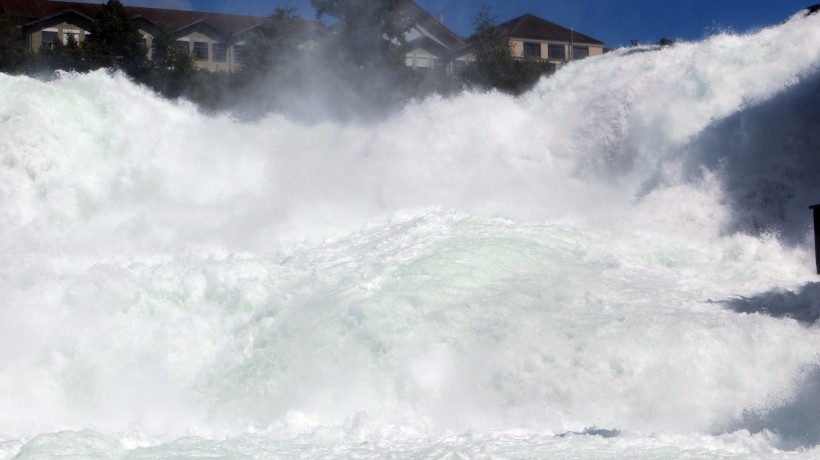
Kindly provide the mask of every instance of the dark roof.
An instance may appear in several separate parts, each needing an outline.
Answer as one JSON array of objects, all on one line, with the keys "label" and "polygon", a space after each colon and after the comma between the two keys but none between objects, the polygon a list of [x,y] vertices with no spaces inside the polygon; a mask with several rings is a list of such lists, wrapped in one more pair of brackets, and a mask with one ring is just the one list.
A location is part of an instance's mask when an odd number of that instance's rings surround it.
[{"label": "dark roof", "polygon": [[52,16],[51,10],[44,0],[0,0],[0,6],[8,15],[19,18],[29,19],[29,20],[43,17]]},{"label": "dark roof", "polygon": [[[241,33],[267,22],[269,17],[214,13],[206,12],[151,8],[125,6],[127,10],[135,17],[140,17],[155,23],[165,25],[175,31],[199,23],[204,23],[225,34],[234,35]],[[56,16],[69,11],[73,11],[91,18],[95,18],[102,4],[42,0],[0,0],[0,6],[10,15],[15,17],[24,18],[31,22],[35,22],[47,18]],[[309,31],[330,32],[321,22],[299,19],[305,32]]]},{"label": "dark roof", "polygon": [[599,44],[604,45],[601,41],[551,22],[528,13],[496,26],[508,37],[515,38],[546,40],[570,41],[581,43]]}]

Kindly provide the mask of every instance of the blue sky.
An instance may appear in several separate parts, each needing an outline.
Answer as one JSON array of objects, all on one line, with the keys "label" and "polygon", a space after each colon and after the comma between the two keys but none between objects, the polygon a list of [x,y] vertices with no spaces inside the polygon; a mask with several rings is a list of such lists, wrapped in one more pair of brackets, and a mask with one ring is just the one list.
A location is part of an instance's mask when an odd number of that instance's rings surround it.
[{"label": "blue sky", "polygon": [[[446,25],[459,35],[469,35],[473,29],[473,21],[482,4],[489,4],[499,23],[528,12],[601,40],[611,47],[628,44],[631,39],[638,39],[644,42],[655,42],[662,37],[695,40],[718,31],[727,29],[740,32],[780,23],[802,8],[820,0],[681,0],[675,1],[641,0],[416,0],[419,5],[435,16],[443,15]],[[123,0],[128,5],[200,10],[241,14],[268,15],[278,6],[295,6],[302,17],[311,19],[315,17],[309,0]]]}]

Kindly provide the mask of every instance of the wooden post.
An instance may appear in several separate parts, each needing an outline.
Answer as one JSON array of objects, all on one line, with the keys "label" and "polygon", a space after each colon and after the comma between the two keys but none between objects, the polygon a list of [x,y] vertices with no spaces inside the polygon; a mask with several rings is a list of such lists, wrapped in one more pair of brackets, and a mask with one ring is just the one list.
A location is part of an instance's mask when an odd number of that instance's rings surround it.
[{"label": "wooden post", "polygon": [[813,210],[814,233],[815,243],[815,251],[816,259],[817,273],[820,274],[820,204],[819,204],[808,207]]}]

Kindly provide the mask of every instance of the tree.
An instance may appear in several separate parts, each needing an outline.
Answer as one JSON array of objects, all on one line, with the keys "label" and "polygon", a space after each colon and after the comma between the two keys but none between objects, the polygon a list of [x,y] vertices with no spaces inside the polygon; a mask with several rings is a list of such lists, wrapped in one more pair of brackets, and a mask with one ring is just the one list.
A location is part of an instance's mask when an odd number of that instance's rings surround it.
[{"label": "tree", "polygon": [[475,60],[467,65],[461,77],[467,85],[485,89],[496,89],[513,94],[519,94],[531,88],[540,77],[554,70],[552,65],[537,58],[526,56],[519,58],[514,57],[508,38],[497,26],[489,6],[483,5],[475,20],[476,29],[473,39],[475,54]]},{"label": "tree", "polygon": [[91,68],[105,67],[122,70],[132,76],[138,76],[148,70],[146,52],[143,39],[130,15],[119,0],[109,0],[101,8],[91,28],[91,35],[84,43],[84,54],[89,63]]},{"label": "tree", "polygon": [[83,72],[88,70],[87,64],[84,58],[81,46],[73,35],[69,35],[64,43],[60,40],[54,40],[52,48],[42,48],[39,52],[39,65],[40,69],[50,71],[59,70]]},{"label": "tree", "polygon": [[243,49],[242,74],[246,77],[269,76],[279,74],[296,51],[298,47],[297,35],[298,31],[298,23],[294,8],[277,8],[270,18],[270,22],[259,27],[246,42]]},{"label": "tree", "polygon": [[172,31],[166,26],[162,26],[153,38],[151,60],[147,63],[148,71],[138,79],[167,97],[172,98],[179,97],[190,83],[194,72],[194,63],[191,54],[187,51],[179,48]]},{"label": "tree", "polygon": [[339,102],[330,107],[334,111],[341,109],[342,117],[380,117],[387,111],[406,102],[416,90],[412,72],[405,64],[401,48],[406,42],[405,37],[413,25],[403,6],[406,0],[311,0],[318,18],[327,15],[339,19],[334,28],[334,37],[317,52],[322,56],[318,61],[334,70],[318,86]]},{"label": "tree", "polygon": [[337,18],[340,22],[336,26],[340,51],[343,53],[344,59],[359,67],[380,67],[386,64],[395,64],[399,58],[395,45],[404,45],[405,36],[413,24],[409,17],[404,14],[402,7],[403,0],[310,0],[316,12],[317,18],[327,15]]},{"label": "tree", "polygon": [[662,37],[656,44],[662,47],[673,46],[676,42],[676,40],[665,37]]},{"label": "tree", "polygon": [[0,17],[0,72],[4,72],[11,73],[20,71],[30,57],[30,53],[24,43],[22,30],[14,20],[3,13]]}]

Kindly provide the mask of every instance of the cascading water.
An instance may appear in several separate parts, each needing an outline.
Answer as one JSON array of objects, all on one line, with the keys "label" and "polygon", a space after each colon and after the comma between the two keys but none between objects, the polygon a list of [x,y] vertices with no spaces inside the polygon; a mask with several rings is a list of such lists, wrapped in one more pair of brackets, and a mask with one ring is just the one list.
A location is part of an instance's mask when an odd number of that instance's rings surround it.
[{"label": "cascading water", "polygon": [[620,51],[567,66],[520,99],[486,93],[420,102],[378,125],[300,124],[278,116],[250,125],[201,115],[191,106],[164,101],[118,75],[67,75],[50,82],[0,74],[0,458],[316,457],[400,458],[744,458],[815,457],[820,439],[820,335],[813,322],[820,314],[820,286],[814,283],[808,205],[820,201],[820,17],[799,18],[746,35],[724,34],[662,50]]}]

